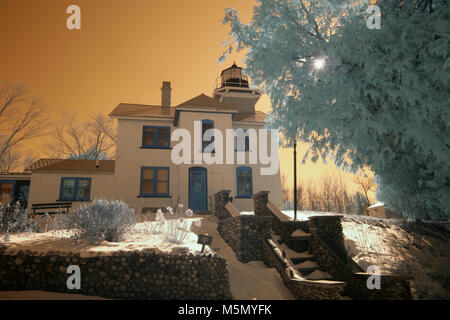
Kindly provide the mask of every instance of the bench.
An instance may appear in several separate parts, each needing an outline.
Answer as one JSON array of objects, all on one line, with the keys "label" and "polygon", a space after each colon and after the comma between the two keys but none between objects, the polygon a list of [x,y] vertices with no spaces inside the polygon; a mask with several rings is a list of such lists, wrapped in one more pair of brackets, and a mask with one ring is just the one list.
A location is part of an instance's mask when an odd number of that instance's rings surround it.
[{"label": "bench", "polygon": [[68,201],[64,202],[48,203],[42,203],[32,204],[31,210],[34,215],[41,215],[47,213],[49,214],[68,213],[70,208],[72,207],[72,202]]}]

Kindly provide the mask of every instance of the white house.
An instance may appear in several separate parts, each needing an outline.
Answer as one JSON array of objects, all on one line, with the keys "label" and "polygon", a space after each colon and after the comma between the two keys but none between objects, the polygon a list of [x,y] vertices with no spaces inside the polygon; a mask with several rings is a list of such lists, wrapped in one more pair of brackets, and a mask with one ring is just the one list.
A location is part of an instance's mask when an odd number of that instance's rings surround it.
[{"label": "white house", "polygon": [[[76,204],[102,197],[123,200],[133,206],[137,212],[149,211],[179,203],[199,212],[211,212],[213,207],[214,194],[221,190],[230,190],[236,206],[241,210],[253,210],[252,194],[262,190],[270,190],[270,200],[281,208],[281,191],[279,166],[274,174],[262,175],[261,168],[268,166],[260,161],[250,164],[252,150],[256,156],[261,145],[253,145],[253,139],[245,138],[245,145],[233,148],[231,157],[236,160],[238,154],[245,155],[245,163],[237,164],[237,160],[220,164],[196,163],[195,154],[207,154],[211,157],[219,154],[219,136],[227,137],[227,129],[259,130],[264,128],[266,114],[255,110],[255,105],[261,94],[255,89],[250,88],[248,81],[240,68],[234,65],[221,73],[221,80],[211,97],[201,94],[175,107],[171,106],[171,82],[163,82],[161,105],[143,105],[120,103],[109,115],[118,120],[118,135],[115,161],[41,159],[29,168],[32,172],[28,208],[31,204],[69,200]],[[184,136],[178,141],[171,141],[171,135],[178,129],[185,129],[183,133],[189,133],[191,148],[188,163],[175,164],[171,155],[176,145],[184,140]],[[215,129],[212,141],[205,141],[203,134],[209,129]],[[200,136],[196,136],[195,124],[201,129]],[[270,136],[266,143],[270,151],[272,139]],[[278,146],[272,155],[278,159]],[[229,143],[227,139],[224,143],[224,152]],[[207,148],[210,143],[213,147],[212,151]]]}]

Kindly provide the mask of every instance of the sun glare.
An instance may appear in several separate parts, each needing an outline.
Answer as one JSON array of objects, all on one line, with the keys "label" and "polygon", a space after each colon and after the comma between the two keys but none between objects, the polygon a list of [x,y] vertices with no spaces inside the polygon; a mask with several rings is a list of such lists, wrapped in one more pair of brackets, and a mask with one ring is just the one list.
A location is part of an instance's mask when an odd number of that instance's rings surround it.
[{"label": "sun glare", "polygon": [[319,58],[314,61],[314,68],[317,69],[322,69],[324,67],[325,63],[325,59],[321,58]]}]

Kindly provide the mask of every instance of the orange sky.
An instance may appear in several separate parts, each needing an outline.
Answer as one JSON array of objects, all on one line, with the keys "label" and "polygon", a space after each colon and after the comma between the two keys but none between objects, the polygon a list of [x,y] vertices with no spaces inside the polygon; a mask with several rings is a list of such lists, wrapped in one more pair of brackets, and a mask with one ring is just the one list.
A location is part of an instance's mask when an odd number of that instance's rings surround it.
[{"label": "orange sky", "polygon": [[[223,51],[222,42],[228,38],[229,27],[221,24],[225,8],[233,7],[239,10],[244,21],[250,21],[255,0],[195,0],[191,1],[165,0],[0,0],[0,36],[1,42],[0,81],[23,82],[31,89],[34,95],[42,97],[49,106],[53,116],[57,116],[61,111],[78,111],[80,115],[86,117],[97,112],[108,113],[120,102],[151,104],[159,104],[161,97],[161,84],[163,80],[172,81],[172,104],[176,105],[201,93],[211,95],[220,72],[235,61],[241,66],[243,55],[232,54],[222,65],[217,62]],[[299,179],[318,179],[324,171],[337,172],[333,164],[308,163],[299,167]],[[67,30],[66,25],[66,9],[71,3],[81,7],[81,30]],[[280,151],[281,161],[281,170],[292,179],[292,151],[284,149]],[[257,104],[258,110],[270,111],[270,100],[264,96]],[[307,147],[300,145],[299,159]],[[343,179],[351,183],[351,177],[344,173]]]}]

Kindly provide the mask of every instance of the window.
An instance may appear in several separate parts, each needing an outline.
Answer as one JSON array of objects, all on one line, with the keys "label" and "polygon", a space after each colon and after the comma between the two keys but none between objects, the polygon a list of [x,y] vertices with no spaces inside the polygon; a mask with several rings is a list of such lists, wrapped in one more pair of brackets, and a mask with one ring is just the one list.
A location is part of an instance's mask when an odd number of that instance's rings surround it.
[{"label": "window", "polygon": [[[236,147],[235,151],[249,151],[249,138],[248,131],[245,129],[238,129],[234,132],[236,132],[236,141],[235,145]],[[242,136],[244,139],[244,144],[242,147],[240,140],[241,142]]]},{"label": "window", "polygon": [[91,178],[69,178],[63,177],[61,178],[60,195],[60,200],[67,201],[90,201]]},{"label": "window", "polygon": [[145,148],[170,148],[170,127],[163,127],[147,126],[143,126],[142,147]]},{"label": "window", "polygon": [[14,181],[6,180],[4,181],[0,181],[0,203],[5,204],[10,204],[13,199],[13,196],[15,184]]},{"label": "window", "polygon": [[252,197],[253,192],[252,179],[252,169],[249,167],[237,167],[236,170],[237,192],[237,198],[248,198]]},{"label": "window", "polygon": [[[210,129],[214,129],[214,121],[210,120],[202,120],[202,152],[209,152],[213,153],[215,152],[214,147],[214,137],[213,133],[211,136],[211,139],[205,140],[204,139],[205,132]],[[204,150],[211,144],[212,146],[209,147],[208,150]]]},{"label": "window", "polygon": [[169,196],[169,167],[141,167],[141,186],[140,195],[150,197],[160,197]]}]

